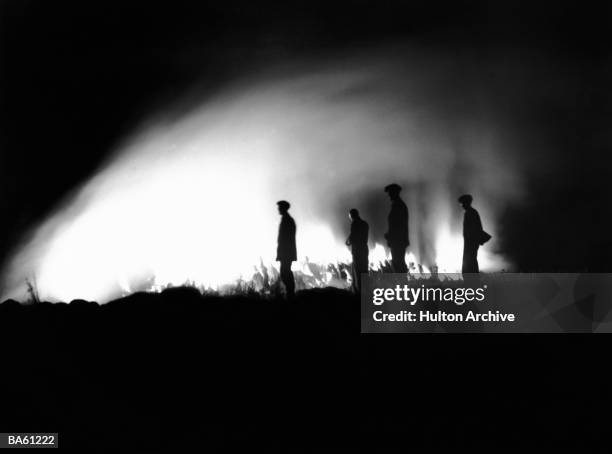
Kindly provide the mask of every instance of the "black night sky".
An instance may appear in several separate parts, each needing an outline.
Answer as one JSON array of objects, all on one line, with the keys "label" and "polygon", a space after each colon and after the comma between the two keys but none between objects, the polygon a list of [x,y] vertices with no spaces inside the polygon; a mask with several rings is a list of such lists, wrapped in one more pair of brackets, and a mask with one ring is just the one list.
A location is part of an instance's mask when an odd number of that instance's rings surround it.
[{"label": "black night sky", "polygon": [[0,207],[2,214],[0,257],[4,259],[25,231],[37,224],[59,200],[91,175],[114,144],[150,111],[196,86],[210,94],[223,84],[260,66],[280,62],[289,57],[331,55],[334,51],[407,43],[420,49],[470,55],[474,60],[511,55],[513,59],[525,57],[536,73],[549,75],[545,80],[540,75],[529,90],[517,84],[511,71],[492,75],[495,85],[519,97],[525,134],[536,132],[546,146],[556,151],[532,157],[540,169],[528,178],[529,202],[507,212],[504,218],[505,251],[524,271],[612,271],[609,231],[609,155],[612,139],[608,128],[612,113],[610,100],[611,52],[610,10],[581,2],[460,2],[388,1],[188,2],[102,1],[86,2],[2,1],[0,12],[0,141]]}]

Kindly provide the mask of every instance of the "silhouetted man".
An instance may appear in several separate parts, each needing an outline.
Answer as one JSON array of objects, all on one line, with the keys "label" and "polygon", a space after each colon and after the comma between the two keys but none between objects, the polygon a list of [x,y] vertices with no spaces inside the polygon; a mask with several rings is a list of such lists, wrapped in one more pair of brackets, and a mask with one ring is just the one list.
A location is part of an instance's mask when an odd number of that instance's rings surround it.
[{"label": "silhouetted man", "polygon": [[393,271],[396,273],[407,273],[407,266],[405,260],[406,250],[409,244],[408,225],[408,210],[406,205],[399,195],[402,189],[400,186],[394,183],[385,187],[385,191],[388,195],[391,201],[391,210],[388,216],[388,230],[385,236],[389,247],[391,251]]},{"label": "silhouetted man", "polygon": [[296,225],[294,219],[287,213],[291,205],[285,200],[277,202],[279,214],[281,215],[281,220],[279,228],[277,247],[277,255],[276,260],[280,262],[280,276],[286,290],[287,298],[293,298],[295,290],[295,283],[293,274],[291,268],[292,262],[297,260],[296,243]]},{"label": "silhouetted man", "polygon": [[361,274],[368,272],[368,241],[369,227],[368,223],[361,218],[357,209],[352,208],[349,212],[349,217],[352,221],[349,236],[346,241],[346,245],[351,247],[352,256],[353,288],[357,293],[361,288]]},{"label": "silhouetted man", "polygon": [[491,237],[483,230],[479,213],[471,206],[473,199],[472,195],[464,194],[457,199],[465,211],[463,225],[464,248],[463,253],[462,273],[479,273],[479,267],[477,257],[478,249],[480,245],[487,241]]}]

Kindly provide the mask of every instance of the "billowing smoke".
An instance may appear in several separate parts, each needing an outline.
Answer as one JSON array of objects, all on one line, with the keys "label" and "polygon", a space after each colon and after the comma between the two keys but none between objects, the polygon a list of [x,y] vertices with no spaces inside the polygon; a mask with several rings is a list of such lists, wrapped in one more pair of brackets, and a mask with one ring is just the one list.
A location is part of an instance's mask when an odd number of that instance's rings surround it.
[{"label": "billowing smoke", "polygon": [[396,64],[388,59],[347,58],[333,63],[304,63],[237,82],[193,108],[179,113],[171,108],[146,123],[119,147],[104,167],[46,220],[17,254],[5,274],[5,297],[23,298],[26,279],[34,280],[42,298],[53,300],[81,298],[105,301],[153,277],[158,285],[193,281],[209,287],[250,277],[256,264],[273,264],[278,220],[275,202],[280,199],[290,200],[298,228],[298,256],[322,263],[350,259],[344,243],[348,226],[347,210],[356,206],[372,226],[371,245],[382,244],[388,202],[382,188],[390,182],[401,183],[410,212],[411,258],[428,267],[436,264],[441,270],[458,271],[461,260],[461,212],[455,198],[465,191],[473,194],[485,226],[495,239],[481,252],[481,266],[486,270],[499,270],[510,265],[496,249],[499,214],[506,204],[520,196],[521,180],[503,121],[496,117],[477,84],[442,61],[411,56]]}]

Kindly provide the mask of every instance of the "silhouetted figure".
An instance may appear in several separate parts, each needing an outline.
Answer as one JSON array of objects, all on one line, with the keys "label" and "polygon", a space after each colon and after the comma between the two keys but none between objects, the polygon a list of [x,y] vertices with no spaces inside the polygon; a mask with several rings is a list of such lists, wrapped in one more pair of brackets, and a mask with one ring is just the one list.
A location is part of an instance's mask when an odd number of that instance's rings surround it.
[{"label": "silhouetted figure", "polygon": [[402,189],[398,184],[390,184],[384,188],[391,201],[391,210],[388,216],[388,230],[385,236],[389,247],[391,251],[393,271],[396,273],[407,273],[407,266],[405,260],[406,250],[409,244],[408,223],[408,210],[406,205],[399,195]]},{"label": "silhouetted figure", "polygon": [[472,206],[473,197],[467,193],[458,198],[459,203],[461,204],[465,211],[463,225],[464,249],[463,252],[462,273],[479,273],[479,267],[477,259],[477,255],[479,246],[489,240],[492,236],[484,232],[479,214]]},{"label": "silhouetted figure", "polygon": [[294,219],[287,213],[291,205],[285,200],[277,202],[279,214],[281,215],[281,220],[279,228],[277,247],[277,255],[276,260],[280,262],[280,277],[285,287],[288,298],[293,298],[295,291],[295,283],[294,276],[291,269],[292,262],[297,260],[296,241],[296,225]]},{"label": "silhouetted figure", "polygon": [[361,277],[362,273],[368,273],[369,262],[368,257],[369,252],[367,243],[368,241],[369,227],[368,223],[361,218],[357,209],[352,208],[349,212],[349,217],[352,221],[349,236],[346,241],[346,245],[351,247],[352,259],[353,289],[357,292],[361,290]]}]

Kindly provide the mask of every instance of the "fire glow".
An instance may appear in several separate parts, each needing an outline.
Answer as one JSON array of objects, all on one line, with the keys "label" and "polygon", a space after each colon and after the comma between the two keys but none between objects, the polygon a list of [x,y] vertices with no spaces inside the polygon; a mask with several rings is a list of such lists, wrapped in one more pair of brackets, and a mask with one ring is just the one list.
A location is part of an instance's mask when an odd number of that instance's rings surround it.
[{"label": "fire glow", "polygon": [[[347,209],[357,206],[368,221],[368,209],[361,206],[362,196],[379,197],[379,205],[389,206],[382,188],[393,180],[405,185],[404,198],[410,210],[411,246],[406,260],[427,271],[433,264],[446,273],[461,270],[461,213],[456,202],[458,188],[448,183],[459,175],[463,189],[473,192],[486,229],[496,237],[497,206],[517,195],[506,189],[520,187],[494,126],[476,116],[462,115],[460,119],[427,104],[426,73],[422,70],[408,81],[393,68],[352,63],[341,68],[317,68],[305,73],[245,81],[186,113],[161,115],[146,124],[118,149],[105,166],[32,234],[5,271],[4,297],[23,299],[26,279],[35,280],[41,298],[53,301],[81,298],[103,302],[127,292],[192,282],[206,288],[215,288],[274,272],[277,228],[276,200],[285,199],[292,203],[291,212],[297,223],[298,261],[293,270],[311,278],[329,264],[350,263],[350,254],[344,243],[348,226]],[[491,241],[479,256],[482,269],[496,271],[508,266]],[[370,260],[374,269],[387,258],[381,231],[373,229],[370,244]],[[350,284],[325,271],[322,276],[308,280],[311,286]],[[414,182],[425,188],[415,195],[409,189]],[[415,197],[426,198],[426,208],[418,208]],[[491,168],[505,171],[492,176]]]}]

